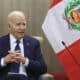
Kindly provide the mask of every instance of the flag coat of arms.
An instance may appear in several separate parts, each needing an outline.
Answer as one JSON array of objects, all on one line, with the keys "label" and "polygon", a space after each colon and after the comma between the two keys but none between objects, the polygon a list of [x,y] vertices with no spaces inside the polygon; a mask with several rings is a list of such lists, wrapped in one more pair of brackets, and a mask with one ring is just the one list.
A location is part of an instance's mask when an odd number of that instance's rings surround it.
[{"label": "flag coat of arms", "polygon": [[63,67],[65,72],[69,79],[70,80],[80,80],[80,0],[53,0],[53,1],[48,12],[44,21],[42,25],[42,28],[44,33],[51,45],[56,54],[60,61]]}]

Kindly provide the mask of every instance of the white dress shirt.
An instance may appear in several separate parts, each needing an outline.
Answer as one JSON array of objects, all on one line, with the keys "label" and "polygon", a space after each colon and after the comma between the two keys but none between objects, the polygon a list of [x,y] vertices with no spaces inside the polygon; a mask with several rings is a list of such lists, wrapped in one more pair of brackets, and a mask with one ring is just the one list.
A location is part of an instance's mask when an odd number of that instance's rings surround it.
[{"label": "white dress shirt", "polygon": [[[26,75],[27,77],[27,73],[25,71],[25,67],[24,69],[25,65],[27,67],[29,63],[29,59],[27,57],[26,60],[25,64],[21,63],[20,64],[19,73],[22,74]],[[13,51],[14,51],[16,44],[16,39],[11,33],[10,36],[10,50]],[[21,51],[20,51],[22,56],[24,56],[24,52],[23,39],[21,39],[19,44]],[[1,64],[2,66],[6,66],[6,64],[4,62],[4,58],[1,59]]]}]

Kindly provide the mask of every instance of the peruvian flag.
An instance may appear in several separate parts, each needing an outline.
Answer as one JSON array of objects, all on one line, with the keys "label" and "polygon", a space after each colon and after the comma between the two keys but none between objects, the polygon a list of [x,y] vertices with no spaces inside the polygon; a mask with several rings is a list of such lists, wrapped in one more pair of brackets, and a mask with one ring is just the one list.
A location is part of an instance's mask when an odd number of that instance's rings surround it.
[{"label": "peruvian flag", "polygon": [[[80,4],[80,0],[53,0],[53,1],[52,5],[51,5],[49,10],[43,23],[42,28],[45,35],[50,43],[52,47],[59,59],[69,79],[70,80],[80,80],[80,32],[79,28],[80,23],[79,19],[80,20],[80,14],[77,12],[80,12],[79,6]],[[71,20],[73,19],[70,14],[73,13],[73,12],[77,14],[78,18],[77,16],[77,21],[75,18],[75,20]],[[73,17],[75,17],[74,15]]]}]

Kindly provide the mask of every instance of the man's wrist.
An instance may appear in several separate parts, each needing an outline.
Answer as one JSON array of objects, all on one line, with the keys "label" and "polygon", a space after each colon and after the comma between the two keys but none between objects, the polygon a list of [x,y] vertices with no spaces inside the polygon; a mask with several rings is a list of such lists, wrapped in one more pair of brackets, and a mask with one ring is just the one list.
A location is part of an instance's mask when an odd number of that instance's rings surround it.
[{"label": "man's wrist", "polygon": [[1,66],[3,67],[7,65],[4,63],[4,58],[2,58],[1,61]]},{"label": "man's wrist", "polygon": [[29,62],[29,59],[27,58],[25,58],[25,61],[24,66],[28,66]]}]

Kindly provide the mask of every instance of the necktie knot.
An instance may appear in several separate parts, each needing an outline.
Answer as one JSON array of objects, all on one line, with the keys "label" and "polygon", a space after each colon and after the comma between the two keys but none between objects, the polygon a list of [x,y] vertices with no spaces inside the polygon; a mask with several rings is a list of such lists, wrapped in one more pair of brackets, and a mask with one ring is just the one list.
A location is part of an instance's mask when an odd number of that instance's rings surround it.
[{"label": "necktie knot", "polygon": [[18,40],[16,40],[16,43],[19,44],[21,42]]},{"label": "necktie knot", "polygon": [[16,40],[16,43],[15,50],[20,50],[20,46],[19,45],[20,41],[18,40]]}]

